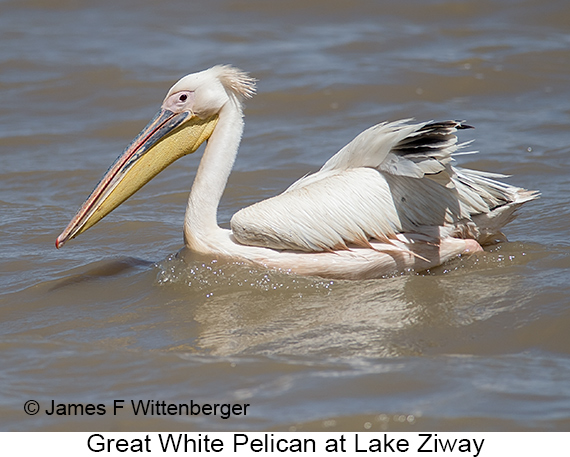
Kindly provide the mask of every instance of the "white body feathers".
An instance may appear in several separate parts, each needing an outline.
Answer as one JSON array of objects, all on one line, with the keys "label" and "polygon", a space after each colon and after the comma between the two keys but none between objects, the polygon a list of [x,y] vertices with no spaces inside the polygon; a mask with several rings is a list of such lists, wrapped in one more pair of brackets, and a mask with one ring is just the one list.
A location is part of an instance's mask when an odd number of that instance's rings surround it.
[{"label": "white body feathers", "polygon": [[[511,213],[523,202],[533,198],[536,194],[494,180],[498,175],[451,167],[452,155],[459,147],[454,132],[459,128],[466,128],[459,122],[409,124],[400,121],[376,125],[362,133],[330,159],[319,171],[296,182],[282,194],[241,210],[232,217],[231,227],[235,237],[240,243],[282,249],[300,250],[309,252],[344,250],[351,246],[370,247],[370,240],[389,242],[399,233],[412,233],[425,235],[437,242],[442,234],[484,242],[494,235],[500,236],[499,227],[493,220],[493,212]],[[504,216],[505,224],[510,216]]]}]

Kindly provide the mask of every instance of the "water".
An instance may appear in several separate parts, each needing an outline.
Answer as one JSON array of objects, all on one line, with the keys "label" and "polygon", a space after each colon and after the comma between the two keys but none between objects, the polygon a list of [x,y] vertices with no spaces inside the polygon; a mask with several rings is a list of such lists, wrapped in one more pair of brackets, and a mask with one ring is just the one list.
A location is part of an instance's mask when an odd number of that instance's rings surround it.
[{"label": "water", "polygon": [[[424,1],[288,2],[286,9],[274,2],[221,0],[205,2],[0,1],[0,157],[1,255],[0,330],[0,430],[404,430],[570,430],[569,206],[570,6],[567,1]],[[477,129],[461,133],[463,140],[475,139],[479,155],[461,157],[460,165],[514,175],[510,183],[542,192],[542,199],[527,204],[506,231],[509,241],[422,274],[410,273],[380,280],[349,282],[302,278],[187,256],[181,249],[184,206],[200,153],[175,163],[109,217],[58,252],[52,243],[112,161],[157,110],[166,90],[182,75],[221,63],[232,63],[259,78],[258,95],[247,104],[244,141],[218,216],[225,227],[235,210],[285,189],[292,181],[317,168],[359,132],[380,121],[411,117],[418,119],[465,119]],[[134,416],[128,409],[110,414],[115,400],[250,404],[247,416]],[[54,403],[105,404],[107,415],[49,416],[43,411]],[[28,417],[22,407],[29,398],[40,402],[41,413]]]}]

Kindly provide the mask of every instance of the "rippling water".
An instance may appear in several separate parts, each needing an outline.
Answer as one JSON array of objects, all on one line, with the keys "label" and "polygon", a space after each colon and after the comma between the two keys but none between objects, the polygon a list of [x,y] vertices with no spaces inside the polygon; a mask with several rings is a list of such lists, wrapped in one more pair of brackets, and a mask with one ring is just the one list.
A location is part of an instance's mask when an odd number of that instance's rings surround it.
[{"label": "rippling water", "polygon": [[[204,2],[109,2],[17,0],[0,2],[0,91],[0,234],[2,238],[0,310],[0,430],[25,430],[566,430],[570,430],[570,255],[569,231],[570,5],[566,0],[538,1],[290,1],[285,8],[277,2],[220,0]],[[57,252],[52,243],[108,166],[153,115],[170,85],[183,75],[220,63],[232,63],[259,78],[259,94],[247,104],[245,138],[219,212],[222,226],[241,207],[277,193],[304,174],[313,171],[362,130],[380,121],[411,117],[418,119],[467,119],[477,130],[462,132],[462,140],[475,139],[479,155],[460,158],[461,165],[513,175],[512,184],[541,191],[542,199],[527,204],[506,231],[509,241],[422,274],[407,274],[378,280],[347,282],[295,277],[194,257],[181,249],[185,201],[199,157],[187,157],[169,168],[108,218]],[[226,420],[209,416],[136,417],[131,414],[73,417],[24,414],[23,404],[31,398],[47,408],[51,402],[111,405],[114,399],[250,403],[249,415]]]}]

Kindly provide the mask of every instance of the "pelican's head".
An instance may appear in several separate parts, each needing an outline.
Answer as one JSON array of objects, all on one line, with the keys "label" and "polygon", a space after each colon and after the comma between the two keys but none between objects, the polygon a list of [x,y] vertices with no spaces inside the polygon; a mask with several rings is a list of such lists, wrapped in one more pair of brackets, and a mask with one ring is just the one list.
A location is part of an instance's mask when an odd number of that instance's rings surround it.
[{"label": "pelican's head", "polygon": [[251,97],[255,91],[255,81],[242,71],[230,66],[217,66],[207,70],[185,76],[169,90],[158,113],[130,144],[112,165],[65,229],[56,240],[56,247],[60,248],[70,239],[85,231],[121,204],[161,171],[180,157],[195,152],[202,143],[210,138],[218,121],[218,116],[224,105],[230,102],[240,104],[243,99]]}]

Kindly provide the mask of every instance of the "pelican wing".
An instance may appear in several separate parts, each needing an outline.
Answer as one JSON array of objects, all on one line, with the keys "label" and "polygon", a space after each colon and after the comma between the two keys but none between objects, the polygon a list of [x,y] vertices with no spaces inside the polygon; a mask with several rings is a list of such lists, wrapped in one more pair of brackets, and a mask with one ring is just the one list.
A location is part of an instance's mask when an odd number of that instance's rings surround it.
[{"label": "pelican wing", "polygon": [[456,121],[410,124],[405,121],[378,124],[363,132],[330,159],[317,173],[306,176],[289,187],[284,193],[241,210],[230,221],[235,239],[242,244],[307,251],[325,251],[346,249],[351,245],[370,247],[370,240],[388,241],[402,231],[429,234],[439,233],[439,227],[451,227],[455,230],[460,224],[463,233],[473,231],[471,216],[485,212],[513,200],[511,189],[518,189],[492,180],[490,175],[464,170],[458,175],[451,165],[452,155],[460,146],[454,133],[458,129],[470,127]]},{"label": "pelican wing", "polygon": [[305,185],[323,177],[322,172],[333,170],[344,170],[352,168],[369,167],[396,176],[404,176],[418,178],[428,177],[449,184],[449,165],[452,160],[452,154],[459,148],[470,143],[457,144],[457,137],[453,134],[459,129],[473,128],[458,121],[430,122],[415,124],[410,124],[408,119],[389,123],[380,123],[362,132],[352,141],[326,162],[319,172],[308,176],[294,183],[289,189]]}]

